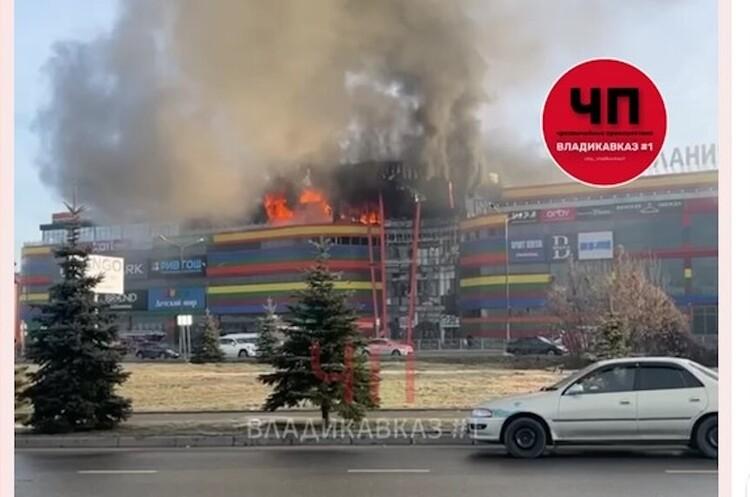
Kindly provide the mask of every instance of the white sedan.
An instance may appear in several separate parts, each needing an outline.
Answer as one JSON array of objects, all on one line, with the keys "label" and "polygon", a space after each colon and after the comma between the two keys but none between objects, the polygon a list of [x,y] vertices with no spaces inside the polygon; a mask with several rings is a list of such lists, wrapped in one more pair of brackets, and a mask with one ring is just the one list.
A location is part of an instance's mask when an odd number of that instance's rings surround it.
[{"label": "white sedan", "polygon": [[643,357],[609,360],[595,363],[536,393],[507,397],[486,402],[474,409],[467,421],[469,436],[478,441],[504,444],[513,457],[532,458],[541,456],[547,446],[574,444],[588,445],[645,443],[683,444],[699,449],[706,457],[716,458],[718,450],[718,373],[693,361],[668,357]]}]

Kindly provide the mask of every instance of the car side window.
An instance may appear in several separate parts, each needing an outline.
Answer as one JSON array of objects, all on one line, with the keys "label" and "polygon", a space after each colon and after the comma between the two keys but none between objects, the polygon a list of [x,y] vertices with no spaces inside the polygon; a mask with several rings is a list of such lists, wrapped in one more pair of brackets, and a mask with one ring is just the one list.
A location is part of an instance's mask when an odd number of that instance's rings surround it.
[{"label": "car side window", "polygon": [[681,368],[669,366],[662,366],[640,365],[638,376],[638,390],[667,390],[672,389],[695,388],[703,386],[692,374]]},{"label": "car side window", "polygon": [[232,344],[232,340],[230,339],[220,339],[219,342],[222,345],[230,345]]},{"label": "car side window", "polygon": [[611,366],[603,368],[593,372],[581,379],[576,383],[581,385],[583,394],[594,394],[633,391],[635,382],[635,366],[627,365]]}]

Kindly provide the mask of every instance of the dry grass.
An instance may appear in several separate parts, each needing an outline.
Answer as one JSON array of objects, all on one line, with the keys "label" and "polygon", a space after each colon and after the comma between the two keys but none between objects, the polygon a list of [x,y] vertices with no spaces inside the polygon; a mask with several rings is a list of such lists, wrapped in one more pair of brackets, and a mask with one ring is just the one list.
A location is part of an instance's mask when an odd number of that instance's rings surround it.
[{"label": "dry grass", "polygon": [[[269,389],[258,381],[258,375],[268,369],[264,366],[247,363],[236,363],[204,365],[157,363],[153,364],[133,363],[125,366],[132,374],[122,390],[124,395],[132,399],[135,411],[239,410],[260,408]],[[416,388],[415,403],[407,405],[406,398],[405,363],[385,364],[381,376],[380,395],[382,408],[466,408],[486,399],[511,393],[532,391],[545,384],[554,383],[561,375],[549,371],[539,370],[516,370],[496,368],[489,365],[470,366],[427,363],[417,364],[415,384]]]}]

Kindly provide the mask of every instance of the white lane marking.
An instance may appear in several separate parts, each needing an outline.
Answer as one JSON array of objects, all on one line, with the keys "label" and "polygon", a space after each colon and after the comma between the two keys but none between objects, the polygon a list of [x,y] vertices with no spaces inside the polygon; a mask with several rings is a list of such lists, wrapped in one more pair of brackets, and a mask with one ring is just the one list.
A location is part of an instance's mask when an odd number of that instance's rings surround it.
[{"label": "white lane marking", "polygon": [[76,473],[81,474],[101,475],[118,474],[154,474],[159,472],[156,470],[80,470]]},{"label": "white lane marking", "polygon": [[388,469],[366,468],[364,469],[348,469],[347,472],[350,473],[429,473],[431,469]]},{"label": "white lane marking", "polygon": [[667,469],[669,470],[665,470],[665,473],[670,474],[717,474],[719,470],[694,470],[690,469],[686,470],[671,470]]}]

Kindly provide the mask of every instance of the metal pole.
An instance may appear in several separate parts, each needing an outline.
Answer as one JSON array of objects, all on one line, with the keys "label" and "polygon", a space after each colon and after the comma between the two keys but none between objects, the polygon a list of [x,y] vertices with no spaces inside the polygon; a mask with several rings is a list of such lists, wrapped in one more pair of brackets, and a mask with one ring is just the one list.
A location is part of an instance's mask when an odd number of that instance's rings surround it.
[{"label": "metal pole", "polygon": [[191,345],[191,331],[192,327],[187,325],[186,330],[186,340],[187,346],[186,355],[187,361],[189,361],[191,356],[192,349]]},{"label": "metal pole", "polygon": [[372,291],[372,299],[375,337],[381,336],[379,329],[379,316],[377,298],[374,255],[373,250],[373,246],[372,225],[368,223],[368,250]]},{"label": "metal pole", "polygon": [[505,344],[506,350],[511,336],[510,323],[510,271],[509,273],[510,265],[509,234],[510,219],[506,216],[505,223],[505,228],[504,232],[505,236],[505,290],[506,312],[505,333],[506,342]]},{"label": "metal pole", "polygon": [[384,205],[382,191],[379,194],[379,209],[380,231],[380,252],[381,274],[381,297],[382,301],[381,324],[381,336],[390,338],[390,329],[388,319],[387,288],[386,258],[387,256],[386,243],[385,224]]},{"label": "metal pole", "polygon": [[412,254],[409,297],[408,308],[407,335],[407,343],[411,344],[413,336],[413,326],[415,313],[417,286],[418,244],[418,240],[420,232],[421,204],[420,199],[416,197],[415,214],[412,238]]}]

